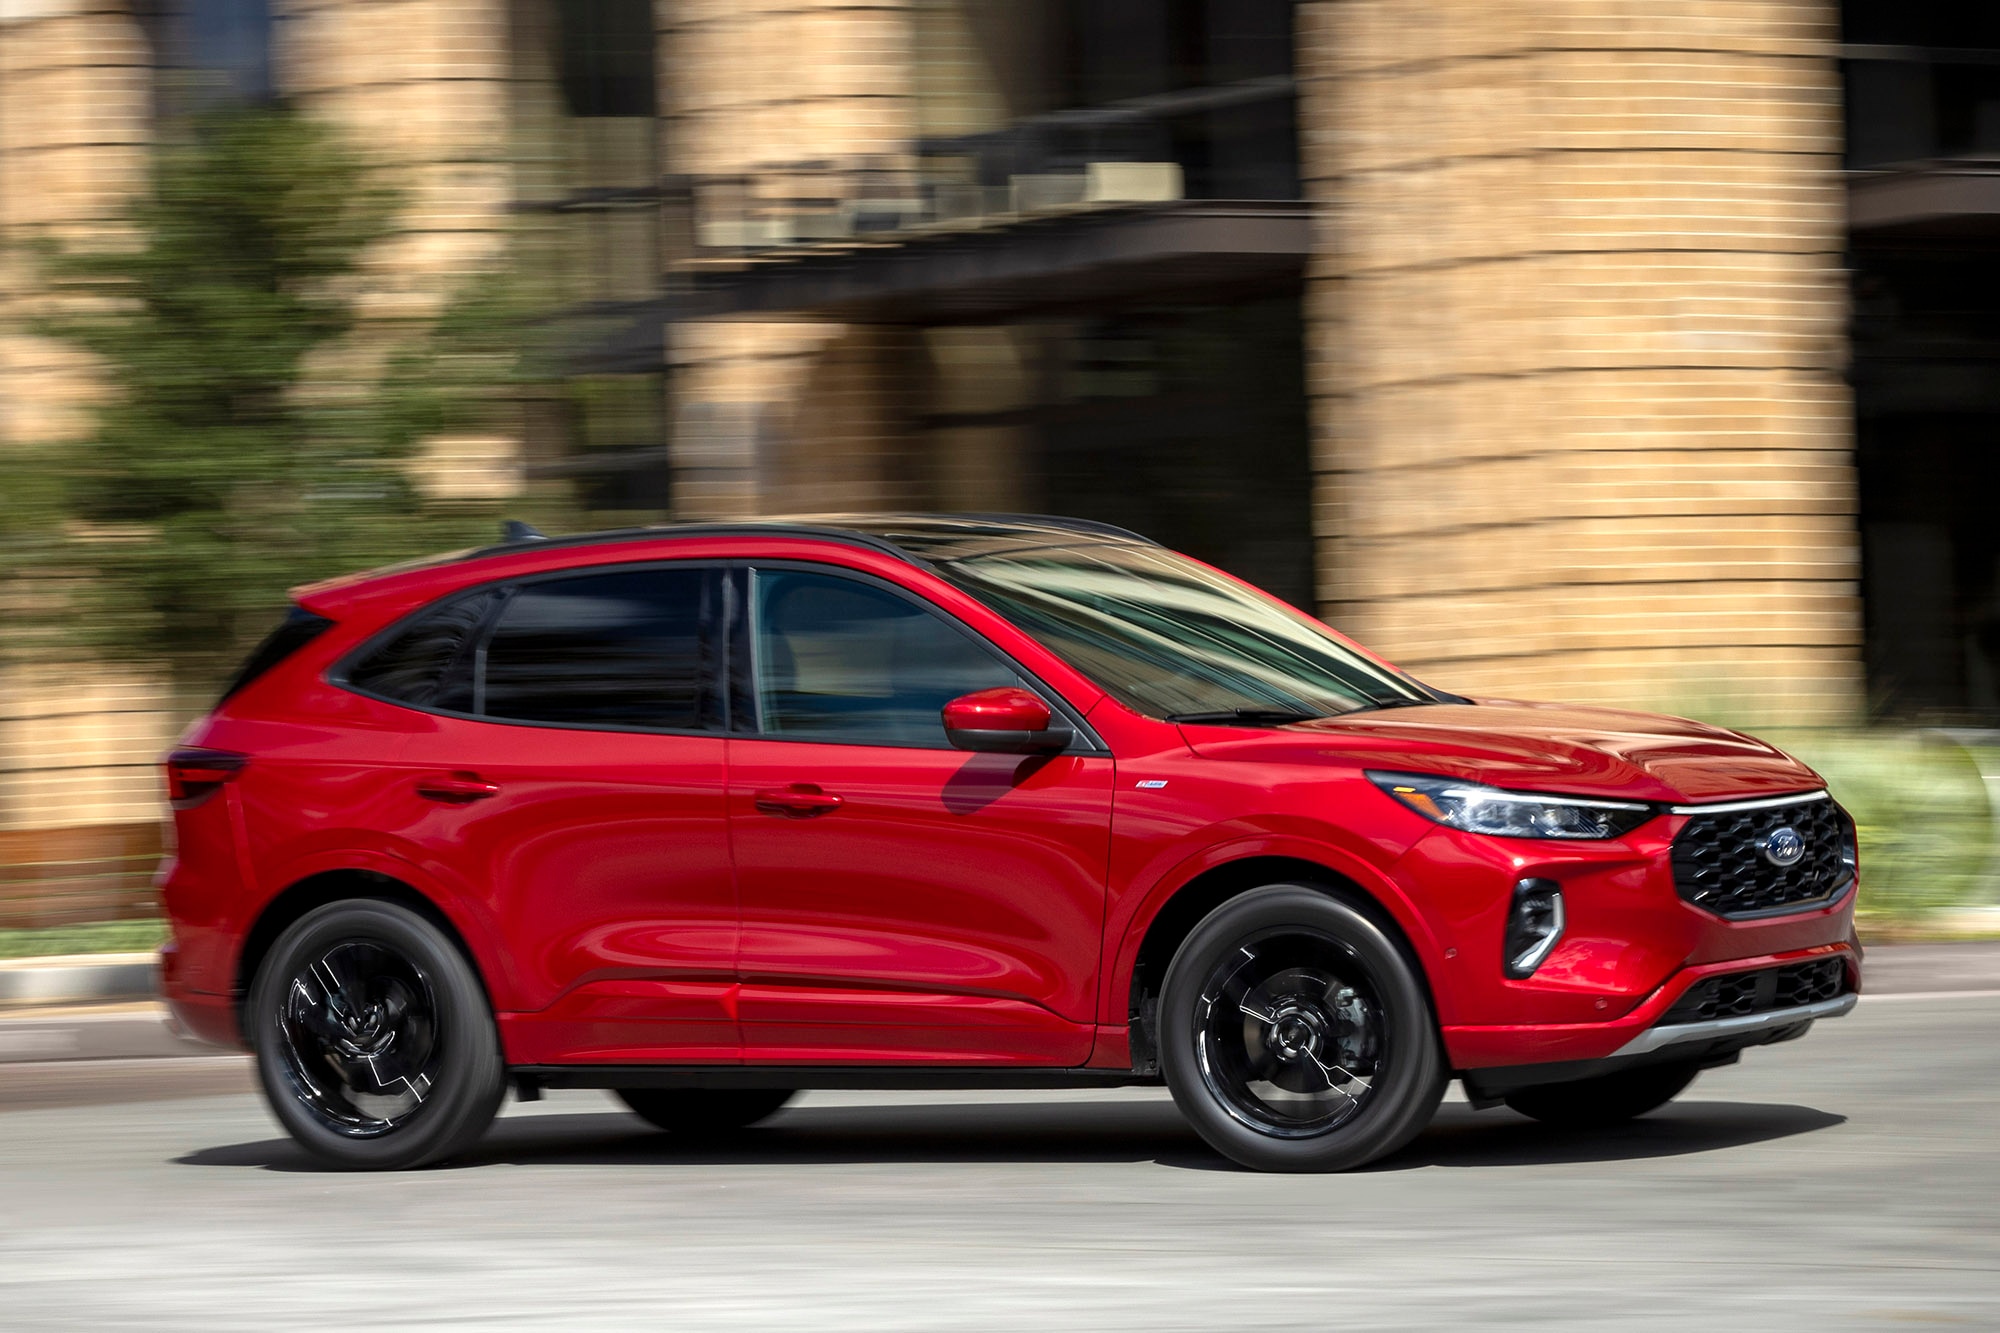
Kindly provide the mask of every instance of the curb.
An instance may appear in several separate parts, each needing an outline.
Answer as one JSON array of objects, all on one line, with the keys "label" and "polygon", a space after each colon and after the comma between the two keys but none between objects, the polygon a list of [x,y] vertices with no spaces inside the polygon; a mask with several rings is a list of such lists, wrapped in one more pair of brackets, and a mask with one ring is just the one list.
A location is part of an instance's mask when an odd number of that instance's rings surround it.
[{"label": "curb", "polygon": [[148,953],[55,956],[25,959],[0,960],[0,1008],[103,1003],[154,999],[158,994],[158,956]]}]

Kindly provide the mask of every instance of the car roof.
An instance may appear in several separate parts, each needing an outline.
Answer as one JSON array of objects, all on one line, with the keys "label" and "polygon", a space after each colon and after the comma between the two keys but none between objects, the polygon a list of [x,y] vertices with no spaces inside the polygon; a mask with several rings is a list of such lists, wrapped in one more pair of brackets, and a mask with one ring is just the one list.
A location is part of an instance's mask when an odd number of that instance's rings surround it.
[{"label": "car roof", "polygon": [[1089,520],[1050,516],[994,514],[916,514],[845,514],[784,516],[732,522],[669,523],[548,538],[520,524],[507,524],[508,540],[462,554],[459,558],[472,559],[544,547],[556,548],[690,537],[729,536],[807,537],[850,543],[877,549],[919,565],[1042,547],[1104,544],[1157,546],[1152,540],[1121,528]]},{"label": "car roof", "polygon": [[801,515],[741,520],[677,522],[556,536],[544,535],[515,520],[504,523],[501,543],[437,555],[338,577],[292,589],[292,596],[302,603],[336,597],[343,599],[400,583],[399,576],[434,572],[489,558],[593,547],[715,537],[757,537],[819,540],[861,547],[919,567],[988,555],[1084,545],[1158,546],[1150,539],[1111,525],[1066,517],[994,514],[916,514]]}]

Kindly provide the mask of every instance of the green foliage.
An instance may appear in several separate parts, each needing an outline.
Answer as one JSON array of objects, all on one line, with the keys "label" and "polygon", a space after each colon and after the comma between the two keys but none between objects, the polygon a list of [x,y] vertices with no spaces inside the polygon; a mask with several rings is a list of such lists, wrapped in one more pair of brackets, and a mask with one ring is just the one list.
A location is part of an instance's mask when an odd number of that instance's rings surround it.
[{"label": "green foliage", "polygon": [[35,329],[94,355],[107,385],[87,440],[26,451],[0,508],[0,574],[35,574],[63,595],[16,597],[17,606],[57,608],[63,637],[110,658],[166,664],[184,688],[209,689],[272,624],[290,585],[487,538],[494,517],[478,505],[430,503],[414,487],[408,464],[428,435],[479,426],[514,368],[490,298],[477,303],[483,323],[463,312],[356,333],[367,251],[390,234],[400,196],[329,129],[287,108],[234,109],[202,119],[157,153],[150,190],[128,213],[129,242],[86,248],[39,247],[55,308]]},{"label": "green foliage", "polygon": [[1765,738],[1793,753],[1825,776],[1830,790],[1855,818],[1860,836],[1862,887],[1856,911],[1864,932],[1877,936],[1924,932],[1946,910],[1990,903],[1995,895],[1995,823],[1979,767],[1966,748],[1935,732],[1878,728],[1868,730],[1764,732]]},{"label": "green foliage", "polygon": [[0,929],[0,958],[21,958],[77,954],[147,952],[157,950],[165,941],[168,932],[164,921],[148,919],[105,922],[68,926],[13,929]]}]

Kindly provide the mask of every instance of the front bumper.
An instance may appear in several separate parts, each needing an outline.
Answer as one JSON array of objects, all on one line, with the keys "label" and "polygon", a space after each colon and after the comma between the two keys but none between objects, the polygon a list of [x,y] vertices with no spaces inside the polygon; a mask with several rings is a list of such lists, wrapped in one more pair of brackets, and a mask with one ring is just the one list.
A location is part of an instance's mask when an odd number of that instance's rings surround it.
[{"label": "front bumper", "polygon": [[1860,997],[1852,992],[1816,1003],[1746,1015],[1686,1023],[1661,1024],[1643,1031],[1613,1054],[1612,1059],[1649,1054],[1664,1050],[1674,1054],[1677,1048],[1696,1046],[1707,1047],[1741,1038],[1761,1037],[1765,1040],[1748,1044],[1761,1044],[1778,1039],[1781,1030],[1820,1019],[1843,1016],[1854,1008]]},{"label": "front bumper", "polygon": [[[1626,1016],[1606,1023],[1446,1028],[1446,1047],[1475,1101],[1490,1100],[1516,1088],[1578,1080],[1644,1064],[1691,1060],[1706,1066],[1732,1062],[1743,1049],[1802,1037],[1815,1021],[1847,1015],[1858,1001],[1861,979],[1859,950],[1845,943],[1686,968]],[[1841,993],[1804,1004],[1787,1004],[1747,1014],[1692,1018],[1673,1012],[1682,999],[1708,978],[1741,976],[1838,958],[1844,973]]]}]

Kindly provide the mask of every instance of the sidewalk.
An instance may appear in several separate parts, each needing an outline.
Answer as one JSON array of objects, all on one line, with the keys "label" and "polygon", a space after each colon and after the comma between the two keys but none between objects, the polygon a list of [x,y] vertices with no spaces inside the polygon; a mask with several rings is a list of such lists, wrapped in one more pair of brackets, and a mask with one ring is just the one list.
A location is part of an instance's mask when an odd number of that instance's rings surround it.
[{"label": "sidewalk", "polygon": [[14,1007],[87,1004],[151,999],[157,992],[157,957],[153,952],[112,954],[89,954],[0,960],[0,1015]]}]

